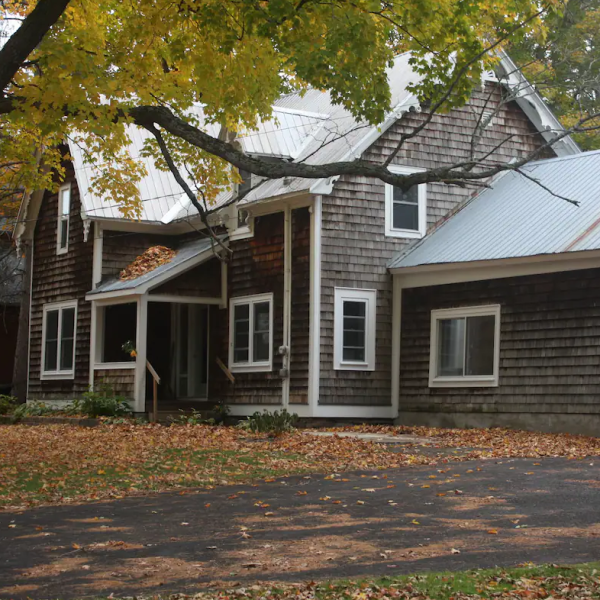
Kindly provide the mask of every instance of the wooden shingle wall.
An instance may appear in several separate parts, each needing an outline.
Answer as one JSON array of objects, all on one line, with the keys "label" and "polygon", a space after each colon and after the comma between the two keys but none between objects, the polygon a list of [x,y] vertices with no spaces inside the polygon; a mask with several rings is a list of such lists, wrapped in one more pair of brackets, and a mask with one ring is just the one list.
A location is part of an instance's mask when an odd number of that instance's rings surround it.
[{"label": "wooden shingle wall", "polygon": [[[284,214],[280,212],[255,218],[255,236],[250,239],[231,242],[229,247],[234,251],[228,267],[228,299],[255,294],[273,293],[273,369],[269,372],[245,373],[234,373],[235,385],[229,381],[216,363],[217,356],[227,365],[229,344],[229,309],[210,308],[210,357],[209,398],[222,399],[229,403],[266,405],[281,403],[283,381],[279,371],[283,365],[282,357],[277,352],[283,341],[284,239]],[[290,389],[293,403],[303,403],[307,401],[308,379],[308,341],[310,222],[307,208],[292,211],[292,316],[291,349],[292,363]]]},{"label": "wooden shingle wall", "polygon": [[216,257],[176,277],[153,289],[149,295],[158,294],[184,296],[219,298],[221,295],[221,263]]},{"label": "wooden shingle wall", "polygon": [[[600,269],[586,270],[403,290],[400,380],[400,411],[409,412],[525,413],[600,414]],[[429,388],[430,314],[433,309],[480,305],[501,304],[499,387],[487,388]]]},{"label": "wooden shingle wall", "polygon": [[94,380],[95,390],[101,390],[102,386],[106,386],[112,393],[133,401],[135,389],[135,369],[102,369],[94,371]]},{"label": "wooden shingle wall", "polygon": [[[392,279],[386,268],[388,260],[410,241],[385,236],[384,184],[376,180],[354,177],[343,177],[336,183],[332,194],[323,198],[321,352],[321,381],[319,402],[323,404],[389,405],[391,393]],[[376,371],[335,371],[333,367],[334,287],[377,289]],[[427,168],[439,167],[468,157],[472,132],[489,91],[489,86],[486,93],[476,92],[471,104],[444,115],[436,115],[421,134],[407,142],[394,160],[395,164]],[[519,107],[514,102],[504,105],[484,134],[480,145],[490,150],[507,137],[514,136],[492,156],[505,160],[533,150],[542,143],[542,139]],[[427,220],[429,228],[475,191],[441,184],[430,184],[427,191]],[[379,164],[385,160],[402,134],[420,123],[426,116],[421,113],[409,113],[396,122],[363,156]],[[499,100],[499,90],[494,97]]]},{"label": "wooden shingle wall", "polygon": [[[85,243],[79,191],[74,178],[73,167],[69,162],[66,166],[66,181],[72,181],[68,253],[56,256],[58,194],[46,192],[42,201],[35,230],[33,257],[29,387],[28,400],[60,400],[77,398],[89,388],[90,304],[85,301],[85,294],[92,288],[93,224]],[[42,342],[42,324],[44,304],[78,299],[75,353],[75,379],[42,381],[40,377]]]}]

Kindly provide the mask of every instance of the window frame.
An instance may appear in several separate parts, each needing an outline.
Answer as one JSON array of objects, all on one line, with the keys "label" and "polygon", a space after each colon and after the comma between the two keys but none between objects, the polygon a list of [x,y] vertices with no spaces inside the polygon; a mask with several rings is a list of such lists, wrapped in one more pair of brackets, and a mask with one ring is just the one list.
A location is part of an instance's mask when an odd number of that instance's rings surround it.
[{"label": "window frame", "polygon": [[[273,293],[260,294],[231,298],[229,305],[229,371],[241,373],[245,372],[270,372],[273,368],[273,326],[274,322],[273,307]],[[254,332],[254,305],[258,304],[268,302],[269,306],[269,357],[268,361],[253,361]],[[248,362],[235,362],[234,343],[234,319],[235,307],[242,305],[249,305],[249,331]]]},{"label": "window frame", "polygon": [[[377,290],[356,288],[335,287],[334,292],[334,370],[371,371],[375,371],[376,312],[377,302]],[[365,316],[365,361],[351,361],[343,360],[343,321],[344,317],[343,308],[344,301],[362,302],[366,303]]]},{"label": "window frame", "polygon": [[[499,365],[501,306],[497,304],[476,306],[433,310],[431,311],[430,342],[429,387],[499,387]],[[438,321],[446,319],[477,317],[482,316],[495,316],[494,328],[493,371],[492,375],[485,375],[437,376],[438,360]]]},{"label": "window frame", "polygon": [[[72,195],[72,186],[70,182],[61,186],[60,186],[58,194],[57,221],[56,252],[57,255],[67,254],[69,248],[70,218]],[[62,209],[63,195],[67,190],[69,193],[69,212],[65,215],[63,214]],[[61,245],[62,237],[61,238],[62,223],[66,221],[67,225],[65,245],[63,249]]]},{"label": "window frame", "polygon": [[[63,380],[74,379],[75,375],[76,346],[77,340],[78,300],[60,302],[44,304],[43,308],[42,329],[42,342],[40,372],[40,380]],[[63,310],[74,308],[73,352],[72,368],[68,370],[60,370],[60,364],[62,337],[62,332]],[[57,371],[45,371],[46,346],[46,333],[47,317],[48,313],[57,310],[59,313],[57,331]]]},{"label": "window frame", "polygon": [[[411,239],[419,239],[425,236],[427,228],[427,183],[418,184],[418,230],[402,229],[393,227],[393,205],[394,185],[385,183],[385,235],[388,237]],[[408,175],[425,171],[425,169],[406,166],[391,165],[387,168],[393,173],[397,174]]]}]

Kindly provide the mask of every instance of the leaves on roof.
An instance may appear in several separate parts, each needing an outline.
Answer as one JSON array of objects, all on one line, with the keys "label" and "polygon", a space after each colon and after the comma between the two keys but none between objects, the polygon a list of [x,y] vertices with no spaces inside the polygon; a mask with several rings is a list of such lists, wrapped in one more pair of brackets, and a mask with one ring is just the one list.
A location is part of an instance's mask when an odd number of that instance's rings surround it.
[{"label": "leaves on roof", "polygon": [[177,251],[164,246],[157,245],[149,248],[142,254],[120,272],[119,278],[124,281],[135,279],[153,270],[162,265],[171,261],[176,256]]}]

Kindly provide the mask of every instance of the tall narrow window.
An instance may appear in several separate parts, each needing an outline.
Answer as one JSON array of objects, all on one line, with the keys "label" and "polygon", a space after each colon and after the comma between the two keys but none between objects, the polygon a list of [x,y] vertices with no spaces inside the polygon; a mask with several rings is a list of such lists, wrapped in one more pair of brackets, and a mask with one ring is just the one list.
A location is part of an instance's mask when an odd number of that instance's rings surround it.
[{"label": "tall narrow window", "polygon": [[499,337],[500,309],[499,305],[432,311],[430,366],[430,386],[436,387],[461,385],[468,386],[494,386],[498,384]]},{"label": "tall narrow window", "polygon": [[230,341],[229,364],[231,370],[240,372],[247,371],[270,371],[272,367],[273,308],[272,310],[273,298],[272,294],[261,295],[238,298],[233,298],[230,303]]},{"label": "tall narrow window", "polygon": [[69,226],[69,220],[71,200],[71,184],[68,184],[61,186],[58,196],[58,213],[57,236],[57,254],[62,254],[68,252]]},{"label": "tall narrow window", "polygon": [[342,370],[375,370],[375,340],[376,290],[336,288],[335,293],[334,353],[334,368]]},{"label": "tall narrow window", "polygon": [[76,335],[77,301],[71,301],[58,304],[45,305],[43,310],[42,353],[42,361],[41,378],[57,378],[66,379],[73,378],[74,374],[75,341]]},{"label": "tall narrow window", "polygon": [[[427,215],[426,202],[426,184],[413,185],[407,188],[386,184],[385,191],[385,236],[407,238],[419,238],[425,236]],[[393,173],[409,175],[420,171],[420,169],[393,166],[389,168]]]}]

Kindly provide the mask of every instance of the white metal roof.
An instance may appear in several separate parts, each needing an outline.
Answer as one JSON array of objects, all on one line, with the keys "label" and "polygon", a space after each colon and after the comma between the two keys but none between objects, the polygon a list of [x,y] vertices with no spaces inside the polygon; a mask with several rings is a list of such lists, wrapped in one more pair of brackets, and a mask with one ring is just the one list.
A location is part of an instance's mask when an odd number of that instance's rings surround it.
[{"label": "white metal roof", "polygon": [[[600,151],[595,151],[535,162],[521,168],[528,177],[515,172],[508,172],[502,175],[487,189],[470,200],[452,217],[424,238],[393,258],[388,266],[395,269],[437,264],[458,263],[600,249]],[[577,206],[555,196],[550,192],[581,203]],[[541,185],[529,178],[537,180]]]}]

